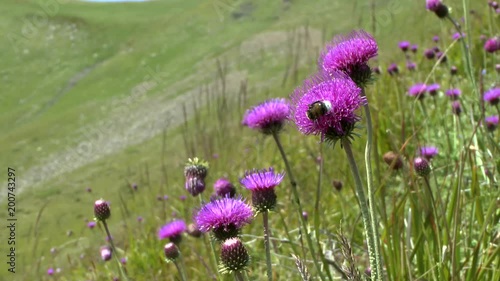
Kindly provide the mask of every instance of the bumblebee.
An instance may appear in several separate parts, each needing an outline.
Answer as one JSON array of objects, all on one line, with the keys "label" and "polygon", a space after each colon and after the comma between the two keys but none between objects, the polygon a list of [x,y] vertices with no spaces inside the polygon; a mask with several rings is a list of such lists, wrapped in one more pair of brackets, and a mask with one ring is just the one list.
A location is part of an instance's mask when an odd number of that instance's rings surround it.
[{"label": "bumblebee", "polygon": [[332,109],[331,103],[328,101],[317,101],[310,104],[306,113],[308,119],[312,120],[316,120],[327,113]]}]

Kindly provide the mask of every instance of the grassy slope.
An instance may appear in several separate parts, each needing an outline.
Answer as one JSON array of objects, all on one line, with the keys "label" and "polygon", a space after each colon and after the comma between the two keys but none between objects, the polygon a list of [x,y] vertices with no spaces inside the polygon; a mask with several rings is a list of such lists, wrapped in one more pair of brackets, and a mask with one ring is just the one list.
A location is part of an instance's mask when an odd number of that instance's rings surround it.
[{"label": "grassy slope", "polygon": [[[76,145],[82,134],[78,129],[92,127],[111,115],[113,101],[128,96],[133,87],[144,81],[148,69],[162,69],[162,81],[147,94],[149,99],[160,99],[162,95],[176,96],[210,82],[216,72],[214,58],[219,57],[229,65],[229,71],[244,71],[248,76],[252,96],[247,104],[259,101],[265,93],[272,96],[287,96],[295,86],[291,81],[284,87],[279,87],[288,56],[276,56],[285,46],[244,59],[239,50],[240,44],[254,35],[273,30],[286,31],[307,24],[320,32],[324,28],[327,38],[334,33],[367,24],[368,19],[366,6],[345,1],[339,4],[332,4],[328,1],[296,1],[285,11],[281,3],[270,4],[259,0],[250,16],[235,21],[224,8],[219,15],[210,1],[159,1],[143,4],[114,5],[71,3],[60,6],[57,14],[49,18],[49,23],[41,23],[27,41],[19,37],[23,21],[41,9],[31,1],[8,1],[1,3],[0,12],[10,15],[0,22],[3,31],[18,40],[15,48],[5,40],[0,47],[1,60],[4,64],[2,72],[0,115],[0,127],[5,133],[0,138],[1,167],[12,166],[19,170],[18,178],[31,167],[43,164],[43,159],[56,152]],[[182,140],[179,129],[169,131],[166,152],[169,178],[161,180],[160,169],[162,138],[158,136],[140,145],[135,145],[76,170],[45,181],[35,189],[26,188],[19,200],[19,220],[24,222],[18,231],[18,238],[30,241],[18,250],[20,254],[31,253],[37,243],[33,256],[48,255],[48,248],[66,243],[66,230],[73,230],[78,237],[85,229],[84,218],[92,219],[91,204],[99,196],[118,203],[117,191],[126,188],[126,181],[146,182],[144,172],[146,162],[152,177],[149,201],[162,192],[173,197],[184,194],[180,184],[181,178],[179,170],[188,155],[181,151]],[[378,40],[383,51],[399,41],[394,32],[411,41],[429,38],[429,33],[420,32],[416,17],[407,17],[421,5],[408,3],[404,6],[392,3],[393,7],[382,4],[379,11],[392,15],[379,26]],[[64,95],[57,95],[78,72],[97,64],[95,68]],[[227,171],[234,179],[253,164],[237,161],[235,170]],[[213,151],[221,155],[213,169],[227,169],[226,165],[217,163],[230,160],[231,152]],[[154,212],[157,202],[148,202],[146,208],[134,205],[132,213],[139,215],[147,211]],[[251,148],[254,140],[248,132],[240,131],[248,137],[242,138],[242,146]],[[316,67],[312,64],[300,69],[299,80]],[[31,264],[33,257],[21,255],[19,259],[21,266]],[[35,216],[46,203],[38,227],[34,229]],[[393,60],[394,53],[381,51],[381,57],[386,60]],[[213,112],[207,112],[206,127],[214,119]],[[126,109],[133,111],[145,104],[137,102]],[[94,190],[93,195],[85,194],[83,190],[90,185]],[[277,83],[263,83],[273,77]],[[224,143],[220,141],[214,146],[221,148]],[[263,167],[277,162],[269,160]],[[234,119],[240,118],[233,109]],[[121,125],[111,129],[119,131]],[[71,22],[75,28],[67,28]],[[426,12],[418,9],[420,15]],[[267,62],[275,57],[272,64]],[[20,272],[29,270],[20,268]]]}]

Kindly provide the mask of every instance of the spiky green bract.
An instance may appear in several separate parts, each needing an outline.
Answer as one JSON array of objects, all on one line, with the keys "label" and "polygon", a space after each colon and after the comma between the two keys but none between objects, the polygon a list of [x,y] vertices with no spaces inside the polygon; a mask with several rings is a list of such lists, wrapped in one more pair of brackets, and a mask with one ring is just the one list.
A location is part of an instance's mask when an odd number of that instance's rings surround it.
[{"label": "spiky green bract", "polygon": [[221,248],[219,271],[224,274],[235,272],[239,272],[245,270],[250,260],[250,257],[247,250],[239,238],[229,238],[222,243]]}]

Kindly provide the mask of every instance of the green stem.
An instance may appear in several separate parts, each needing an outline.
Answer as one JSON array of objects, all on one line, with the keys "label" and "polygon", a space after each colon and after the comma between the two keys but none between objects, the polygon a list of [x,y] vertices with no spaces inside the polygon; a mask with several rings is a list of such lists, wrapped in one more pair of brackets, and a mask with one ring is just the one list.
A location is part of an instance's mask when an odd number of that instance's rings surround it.
[{"label": "green stem", "polygon": [[181,279],[182,281],[186,281],[187,280],[185,274],[185,273],[182,266],[179,265],[178,260],[175,260],[174,263],[181,277]]},{"label": "green stem", "polygon": [[317,259],[313,243],[308,230],[306,222],[303,216],[303,212],[299,196],[297,189],[297,184],[294,177],[289,163],[287,159],[286,155],[279,139],[278,135],[275,131],[272,135],[277,145],[285,165],[290,182],[292,191],[294,198],[294,200],[297,206],[298,216],[301,222],[302,227],[305,233],[306,240],[312,256],[314,265],[321,280],[325,281],[325,278],[322,272],[321,267]]},{"label": "green stem", "polygon": [[269,281],[272,281],[272,266],[271,262],[270,245],[269,225],[268,220],[268,211],[262,212],[262,213],[264,228],[264,238],[265,244],[266,258],[267,272],[267,276]]},{"label": "green stem", "polygon": [[[356,192],[358,199],[362,215],[363,222],[365,231],[365,236],[367,241],[370,264],[372,269],[377,269],[379,265],[377,263],[377,259],[375,255],[374,236],[372,225],[371,218],[363,186],[360,175],[359,170],[355,161],[350,142],[347,138],[342,138],[342,145],[346,153],[348,160],[355,182]],[[381,280],[382,276],[376,275],[378,271],[374,270],[372,276],[372,280]]]},{"label": "green stem", "polygon": [[[367,139],[365,151],[365,159],[367,178],[368,195],[369,211],[370,215],[372,232],[374,245],[374,251],[376,262],[376,266],[374,269],[374,280],[383,280],[382,258],[381,257],[378,226],[376,215],[375,200],[375,193],[373,181],[373,172],[371,162],[371,153],[373,141],[373,128],[370,110],[368,104],[364,105],[364,110],[366,119],[367,129]],[[365,95],[363,88],[362,90],[362,94]]]},{"label": "green stem", "polygon": [[[215,263],[215,267],[214,268],[217,273],[218,278],[220,279],[220,274],[218,270],[217,271],[218,265],[218,257],[217,253],[215,249],[214,241],[209,235],[208,239],[209,239],[212,255],[213,261]],[[200,202],[200,206],[202,206],[205,204],[200,194],[198,197]]]},{"label": "green stem", "polygon": [[117,256],[118,254],[109,230],[107,224],[105,220],[102,220],[109,242],[112,248],[114,258],[118,264],[119,269],[121,274],[125,281],[127,281],[129,280],[124,270],[123,271],[123,266]]}]

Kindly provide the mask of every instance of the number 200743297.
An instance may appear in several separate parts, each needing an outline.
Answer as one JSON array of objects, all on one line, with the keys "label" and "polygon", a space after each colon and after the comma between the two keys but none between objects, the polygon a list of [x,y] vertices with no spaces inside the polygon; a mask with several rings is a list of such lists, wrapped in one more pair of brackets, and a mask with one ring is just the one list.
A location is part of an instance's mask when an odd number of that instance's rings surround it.
[{"label": "number 200743297", "polygon": [[15,216],[15,193],[16,185],[15,170],[12,168],[8,168],[7,174],[8,178],[7,180],[8,198],[8,210],[10,218]]}]

